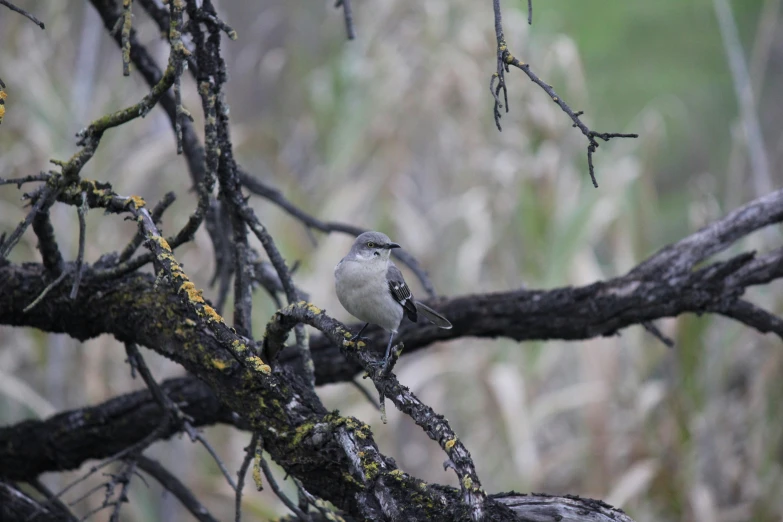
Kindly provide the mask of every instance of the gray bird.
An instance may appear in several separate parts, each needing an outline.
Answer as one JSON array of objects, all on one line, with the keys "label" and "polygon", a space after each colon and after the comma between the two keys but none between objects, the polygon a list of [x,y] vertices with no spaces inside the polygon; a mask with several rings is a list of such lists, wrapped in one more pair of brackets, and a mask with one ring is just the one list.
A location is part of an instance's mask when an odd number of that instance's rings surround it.
[{"label": "gray bird", "polygon": [[425,305],[415,300],[400,271],[390,259],[391,250],[400,246],[383,233],[370,231],[358,236],[349,252],[335,267],[335,287],[339,301],[348,312],[365,323],[357,335],[358,338],[370,323],[378,325],[390,332],[384,363],[388,362],[394,337],[404,315],[414,322],[418,322],[419,314],[440,328],[449,329],[453,326],[446,318]]}]

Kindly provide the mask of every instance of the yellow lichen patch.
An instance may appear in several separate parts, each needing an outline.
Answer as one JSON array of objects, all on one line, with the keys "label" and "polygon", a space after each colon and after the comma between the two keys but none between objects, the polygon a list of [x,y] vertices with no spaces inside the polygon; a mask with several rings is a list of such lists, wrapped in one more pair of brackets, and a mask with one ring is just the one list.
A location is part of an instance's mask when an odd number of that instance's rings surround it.
[{"label": "yellow lichen patch", "polygon": [[[212,322],[216,322],[220,323],[223,322],[223,318],[210,305],[204,304],[204,312],[207,316],[207,320]],[[199,297],[202,303],[204,300]]]},{"label": "yellow lichen patch", "polygon": [[213,367],[214,367],[219,370],[222,371],[230,367],[230,363],[227,362],[221,359],[216,358],[211,360]]},{"label": "yellow lichen patch", "polygon": [[446,440],[445,447],[447,451],[450,451],[451,450],[457,441],[457,439],[455,438],[447,441]]},{"label": "yellow lichen patch", "polygon": [[402,478],[404,474],[402,470],[398,469],[396,469],[389,472],[389,476],[390,475],[397,478]]},{"label": "yellow lichen patch", "polygon": [[0,100],[4,100],[7,99],[7,93],[5,91],[1,90],[0,91]]},{"label": "yellow lichen patch", "polygon": [[271,367],[263,362],[260,357],[253,355],[249,356],[246,360],[256,371],[263,373],[267,375],[271,374]]},{"label": "yellow lichen patch", "polygon": [[127,204],[133,203],[134,206],[137,210],[142,208],[147,205],[146,204],[146,203],[143,198],[142,198],[138,196],[132,196],[128,197],[128,202]]},{"label": "yellow lichen patch", "polygon": [[362,348],[366,346],[366,345],[367,344],[362,341],[357,341],[356,344],[357,348]]},{"label": "yellow lichen patch", "polygon": [[307,303],[306,306],[308,310],[312,313],[317,315],[322,313],[322,310],[313,304],[311,303]]},{"label": "yellow lichen patch", "polygon": [[465,476],[462,481],[462,484],[465,489],[471,489],[472,485],[473,485],[472,480],[469,476]]},{"label": "yellow lichen patch", "polygon": [[191,302],[204,303],[204,301],[201,295],[202,291],[196,288],[195,284],[189,281],[185,281],[179,288],[179,292],[184,291],[188,296],[188,298]]},{"label": "yellow lichen patch", "polygon": [[161,236],[153,236],[149,239],[156,242],[160,247],[168,252],[171,252],[171,248],[167,241]]},{"label": "yellow lichen patch", "polygon": [[0,105],[0,122],[2,122],[2,119],[5,113],[5,109],[4,105]]},{"label": "yellow lichen patch", "polygon": [[257,458],[255,461],[252,474],[254,482],[258,490],[261,491],[263,488],[263,481],[261,477],[261,473],[260,458]]},{"label": "yellow lichen patch", "polygon": [[241,353],[247,350],[248,349],[246,345],[240,341],[235,339],[232,343],[232,347],[237,353]]}]

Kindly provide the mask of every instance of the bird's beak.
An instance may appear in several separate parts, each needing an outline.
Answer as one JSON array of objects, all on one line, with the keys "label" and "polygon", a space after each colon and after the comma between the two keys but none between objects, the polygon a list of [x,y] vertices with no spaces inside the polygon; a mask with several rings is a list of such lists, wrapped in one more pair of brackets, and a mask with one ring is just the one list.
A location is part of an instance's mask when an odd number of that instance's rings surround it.
[{"label": "bird's beak", "polygon": [[401,248],[401,246],[399,244],[395,243],[387,243],[384,248],[389,249],[389,250],[397,248]]}]

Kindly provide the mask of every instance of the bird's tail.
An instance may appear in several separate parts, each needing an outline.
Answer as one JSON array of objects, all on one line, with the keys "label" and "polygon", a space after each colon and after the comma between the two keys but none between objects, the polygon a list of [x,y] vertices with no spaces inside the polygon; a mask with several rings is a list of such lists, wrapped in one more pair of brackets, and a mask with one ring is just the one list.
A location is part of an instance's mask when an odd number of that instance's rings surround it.
[{"label": "bird's tail", "polygon": [[432,323],[440,328],[444,329],[448,329],[452,328],[452,324],[444,317],[434,310],[420,302],[416,301],[415,303],[418,312],[428,319]]}]

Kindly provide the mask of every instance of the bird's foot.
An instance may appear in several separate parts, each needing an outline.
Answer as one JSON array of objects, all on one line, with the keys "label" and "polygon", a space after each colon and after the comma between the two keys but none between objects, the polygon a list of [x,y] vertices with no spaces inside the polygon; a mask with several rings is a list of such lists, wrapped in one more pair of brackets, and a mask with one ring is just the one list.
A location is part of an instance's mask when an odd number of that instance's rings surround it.
[{"label": "bird's foot", "polygon": [[380,377],[384,378],[389,376],[397,362],[402,352],[404,347],[404,343],[400,343],[395,345],[392,350],[388,357],[385,357],[381,363],[382,367],[381,368]]}]

